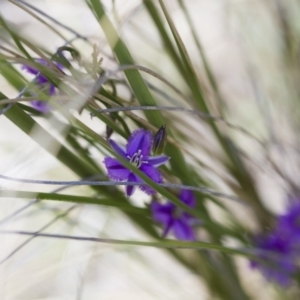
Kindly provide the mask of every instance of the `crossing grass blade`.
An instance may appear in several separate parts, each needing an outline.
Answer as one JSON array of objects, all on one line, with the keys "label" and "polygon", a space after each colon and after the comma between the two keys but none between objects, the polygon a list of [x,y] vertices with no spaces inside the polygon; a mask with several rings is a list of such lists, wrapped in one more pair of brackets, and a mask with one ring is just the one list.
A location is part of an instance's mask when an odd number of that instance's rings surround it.
[{"label": "crossing grass blade", "polygon": [[186,242],[173,240],[169,240],[154,242],[135,241],[125,240],[119,240],[111,239],[75,236],[71,236],[59,234],[52,234],[31,232],[21,231],[16,231],[0,230],[0,233],[5,234],[12,234],[29,235],[42,237],[49,238],[62,239],[66,239],[82,241],[103,243],[120,245],[152,247],[158,248],[171,249],[190,249],[201,250],[205,249],[212,250],[216,250],[227,254],[231,254],[240,255],[248,257],[253,257],[253,254],[249,253],[249,251],[231,248],[225,247],[211,243],[197,242]]},{"label": "crossing grass blade", "polygon": [[13,190],[15,191],[7,190],[1,190],[0,197],[7,198],[33,199],[42,200],[49,200],[63,202],[68,202],[82,204],[90,204],[103,206],[117,208],[121,211],[142,215],[150,219],[150,215],[148,209],[142,208],[134,207],[128,203],[124,203],[120,201],[115,201],[111,199],[107,198],[89,197],[63,194],[51,193],[45,193],[35,192],[21,191]]}]

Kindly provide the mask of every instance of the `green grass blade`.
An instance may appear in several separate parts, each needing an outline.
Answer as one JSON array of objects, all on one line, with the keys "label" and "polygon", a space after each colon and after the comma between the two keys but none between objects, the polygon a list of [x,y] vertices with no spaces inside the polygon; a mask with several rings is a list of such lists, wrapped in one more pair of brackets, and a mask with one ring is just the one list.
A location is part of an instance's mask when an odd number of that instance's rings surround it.
[{"label": "green grass blade", "polygon": [[46,200],[50,200],[62,202],[68,202],[82,204],[89,204],[105,206],[110,207],[114,207],[119,209],[122,211],[129,213],[133,213],[145,216],[150,217],[149,210],[142,208],[134,207],[128,203],[126,203],[119,201],[115,201],[111,199],[107,199],[92,197],[81,196],[71,195],[52,193],[47,193],[33,192],[12,190],[0,190],[0,197],[7,198],[14,198],[31,199]]}]

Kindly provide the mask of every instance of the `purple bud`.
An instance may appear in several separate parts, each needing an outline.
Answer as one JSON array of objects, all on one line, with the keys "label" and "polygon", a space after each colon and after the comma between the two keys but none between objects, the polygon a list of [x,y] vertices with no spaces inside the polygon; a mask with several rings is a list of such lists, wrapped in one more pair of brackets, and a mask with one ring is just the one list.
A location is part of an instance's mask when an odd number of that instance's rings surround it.
[{"label": "purple bud", "polygon": [[112,128],[107,125],[106,126],[106,139],[109,140],[114,131],[113,130]]},{"label": "purple bud", "polygon": [[161,154],[163,151],[167,141],[167,136],[166,125],[162,125],[155,135],[153,144],[152,149],[155,155],[156,154]]}]

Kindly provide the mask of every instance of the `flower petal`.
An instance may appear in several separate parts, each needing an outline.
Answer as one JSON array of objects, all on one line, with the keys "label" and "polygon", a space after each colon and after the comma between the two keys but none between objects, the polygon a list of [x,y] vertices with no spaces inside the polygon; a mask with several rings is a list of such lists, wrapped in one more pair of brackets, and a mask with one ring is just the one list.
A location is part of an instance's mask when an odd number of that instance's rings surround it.
[{"label": "flower petal", "polygon": [[173,203],[160,204],[159,202],[155,201],[154,200],[151,204],[151,209],[152,217],[154,221],[160,223],[165,226],[169,223],[172,218],[172,214],[175,206],[174,207]]},{"label": "flower petal", "polygon": [[[129,197],[135,192],[137,185],[133,185],[131,186],[126,186],[126,193],[127,197]],[[131,182],[138,182],[137,176],[135,174],[131,173],[130,173],[128,177],[128,181]]]},{"label": "flower petal", "polygon": [[22,65],[22,69],[26,71],[31,74],[36,75],[39,73],[39,70],[35,69],[35,68],[28,65]]},{"label": "flower petal", "polygon": [[[36,75],[40,72],[39,70],[29,65],[22,65],[22,69],[26,71],[31,74]],[[34,60],[38,63],[43,65],[46,66],[48,65],[47,61],[41,58],[39,59]]]},{"label": "flower petal", "polygon": [[[298,255],[293,246],[294,241],[290,236],[282,234],[282,230],[274,230],[267,234],[257,235],[259,236],[254,237],[254,244],[257,250],[257,255],[260,260],[258,261],[253,260],[250,262],[250,266],[257,269],[261,271],[266,278],[270,281],[274,281],[284,286],[289,285],[292,281],[292,277],[297,271],[297,260]],[[268,254],[273,253],[273,256]]]},{"label": "flower petal", "polygon": [[161,156],[153,156],[148,158],[147,160],[149,164],[155,167],[158,167],[166,163],[170,158],[170,157],[163,155],[159,155]]},{"label": "flower petal", "polygon": [[195,207],[196,203],[196,201],[194,193],[192,191],[183,189],[184,190],[181,190],[179,197],[179,199],[187,205],[191,207]]},{"label": "flower petal", "polygon": [[139,129],[135,131],[134,131],[129,139],[126,147],[127,153],[130,157],[131,157],[140,150],[142,155],[146,158],[150,153],[153,141],[153,137],[151,132],[143,129]]},{"label": "flower petal", "polygon": [[42,74],[40,74],[36,79],[36,83],[41,86],[47,86],[49,84],[49,80]]},{"label": "flower petal", "polygon": [[118,143],[111,139],[109,139],[109,143],[111,147],[112,147],[115,152],[122,156],[126,157],[126,151],[124,147]]},{"label": "flower petal", "polygon": [[143,172],[155,182],[157,183],[161,183],[162,181],[162,176],[160,172],[154,167],[150,165],[146,164],[142,164],[140,168],[141,171]]},{"label": "flower petal", "polygon": [[121,181],[127,180],[130,174],[130,171],[122,165],[121,164],[118,160],[115,159],[110,157],[106,157],[103,161],[106,167],[108,172],[108,176],[111,178],[109,179]]},{"label": "flower petal", "polygon": [[192,228],[185,220],[185,219],[180,218],[182,219],[178,219],[174,220],[173,226],[173,230],[174,234],[178,240],[194,241],[195,240],[194,233]]},{"label": "flower petal", "polygon": [[30,102],[33,107],[37,110],[43,113],[46,113],[50,111],[51,109],[51,108],[48,102],[44,101],[34,100]]},{"label": "flower petal", "polygon": [[56,90],[54,85],[52,84],[50,84],[49,90],[49,94],[50,96],[54,96],[56,94]]},{"label": "flower petal", "polygon": [[[154,167],[150,165],[146,164],[142,164],[141,168],[139,169],[143,172],[155,182],[157,183],[161,183],[162,181],[162,177],[160,172]],[[157,192],[152,188],[149,186],[143,185],[139,187],[139,188],[147,194],[149,195],[154,194]],[[144,182],[140,179],[139,177],[140,182]]]},{"label": "flower petal", "polygon": [[[27,65],[22,65],[22,69],[26,71],[31,74],[36,75],[41,72],[39,70],[31,66]],[[37,83],[42,84],[49,82],[47,78],[42,74],[40,74],[36,80]],[[35,60],[36,62],[45,66],[49,66],[49,64],[45,59],[41,58]],[[56,62],[53,62],[58,68],[62,70],[64,66]]]}]

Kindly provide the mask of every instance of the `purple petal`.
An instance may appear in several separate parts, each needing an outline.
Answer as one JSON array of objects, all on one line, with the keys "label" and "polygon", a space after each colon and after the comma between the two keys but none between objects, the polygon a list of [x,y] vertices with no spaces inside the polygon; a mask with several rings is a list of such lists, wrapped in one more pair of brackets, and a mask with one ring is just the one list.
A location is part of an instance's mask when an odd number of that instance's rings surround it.
[{"label": "purple petal", "polygon": [[285,236],[282,232],[278,230],[265,235],[255,236],[254,243],[257,248],[257,255],[260,259],[260,261],[251,261],[250,267],[257,269],[261,271],[268,280],[277,282],[283,286],[290,284],[293,276],[297,271],[297,257],[298,255],[291,246],[293,242],[292,241],[289,236]]},{"label": "purple petal", "polygon": [[113,140],[111,138],[109,141],[110,146],[114,149],[115,152],[124,157],[126,157],[126,151],[124,147]]},{"label": "purple petal", "polygon": [[153,156],[148,158],[147,160],[149,164],[155,167],[158,167],[166,163],[170,158],[170,157],[163,155],[159,155],[161,156]]},{"label": "purple petal", "polygon": [[52,84],[50,84],[49,90],[49,94],[50,96],[54,96],[56,94],[56,90],[54,85]]},{"label": "purple petal", "polygon": [[184,190],[181,190],[179,197],[179,199],[187,205],[191,207],[195,207],[196,203],[196,201],[194,193],[192,191],[183,189]]},{"label": "purple petal", "polygon": [[40,72],[36,69],[28,65],[23,65],[22,68],[24,70],[31,74],[36,75]]},{"label": "purple petal", "polygon": [[44,75],[40,74],[36,79],[36,83],[42,86],[50,83],[49,82],[49,81]]},{"label": "purple petal", "polygon": [[157,201],[153,201],[151,204],[151,211],[154,222],[155,221],[162,224],[163,228],[163,230],[162,237],[163,237],[167,236],[173,225],[174,218],[173,217],[173,213],[175,209],[175,205],[173,203],[169,202],[165,204],[161,204]]},{"label": "purple petal", "polygon": [[160,204],[159,202],[155,201],[154,200],[151,204],[151,211],[153,220],[157,222],[163,224],[161,225],[167,226],[172,218],[172,214],[175,206],[171,203],[169,202],[165,204]]},{"label": "purple petal", "polygon": [[156,193],[156,191],[152,188],[150,186],[146,186],[142,185],[144,186],[139,186],[139,189],[146,193],[148,195],[152,195]]},{"label": "purple petal", "polygon": [[160,172],[154,167],[148,164],[142,164],[142,166],[140,168],[141,171],[143,172],[155,182],[157,183],[161,183],[162,181],[162,176]]},{"label": "purple petal", "polygon": [[[154,167],[150,165],[146,164],[142,164],[141,168],[139,169],[143,172],[155,182],[157,183],[161,183],[162,181],[162,177],[160,172]],[[152,188],[150,186],[146,186],[144,185],[139,187],[139,188],[147,194],[149,195],[154,194],[157,192]]]},{"label": "purple petal", "polygon": [[153,141],[153,137],[151,132],[143,129],[139,129],[135,131],[134,131],[129,139],[126,147],[127,153],[130,157],[131,157],[140,150],[142,155],[145,157],[149,156],[151,149]]},{"label": "purple petal", "polygon": [[[41,72],[37,69],[28,65],[22,65],[22,69],[26,71],[31,74],[36,75]],[[47,78],[42,74],[40,74],[36,80],[37,83],[40,84],[44,84],[48,82],[49,82]],[[45,60],[41,58],[35,60],[36,62],[45,66],[49,66],[48,62]],[[63,66],[60,64],[56,62],[52,62],[60,69],[63,69]],[[51,86],[50,88],[50,96],[51,94]]]},{"label": "purple petal", "polygon": [[[126,193],[127,197],[130,197],[135,191],[137,186],[135,185],[131,185],[133,186],[126,186]],[[132,173],[130,173],[128,177],[128,181],[131,182],[137,182],[138,180],[136,175]]]},{"label": "purple petal", "polygon": [[[39,70],[29,65],[22,65],[22,69],[26,71],[31,74],[36,75],[40,72]],[[42,59],[36,59],[36,62],[45,66],[49,65],[48,64],[46,60]]]},{"label": "purple petal", "polygon": [[128,179],[129,175],[130,175],[130,171],[122,165],[121,165],[119,161],[115,159],[110,157],[106,157],[103,161],[107,169],[109,178],[113,180],[123,181]]},{"label": "purple petal", "polygon": [[194,241],[195,239],[192,227],[183,219],[176,219],[173,224],[173,230],[174,234],[178,240]]},{"label": "purple petal", "polygon": [[277,218],[277,230],[281,232],[280,233],[281,237],[283,237],[287,240],[293,240],[293,244],[294,244],[298,246],[300,241],[300,203],[298,202],[290,202],[285,213]]},{"label": "purple petal", "polygon": [[39,70],[31,66],[27,65],[22,65],[22,69],[26,71],[31,74],[36,75],[40,72]]},{"label": "purple petal", "polygon": [[[39,70],[32,67],[28,65],[23,65],[22,68],[23,69],[27,71],[29,73],[33,75],[36,75],[40,73],[40,71]],[[39,84],[44,85],[42,84],[48,83],[48,80],[44,75],[40,74],[36,79],[36,83]]]},{"label": "purple petal", "polygon": [[34,100],[30,102],[33,107],[37,110],[43,113],[46,113],[50,111],[51,109],[51,108],[48,102],[44,101]]}]

